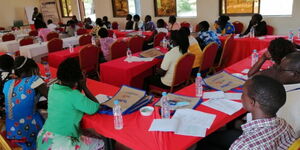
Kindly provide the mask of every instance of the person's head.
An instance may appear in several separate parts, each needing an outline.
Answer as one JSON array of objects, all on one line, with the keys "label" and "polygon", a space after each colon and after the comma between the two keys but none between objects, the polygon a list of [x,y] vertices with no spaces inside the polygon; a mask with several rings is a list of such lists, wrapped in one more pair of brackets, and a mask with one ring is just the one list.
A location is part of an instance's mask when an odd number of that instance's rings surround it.
[{"label": "person's head", "polygon": [[[254,115],[263,115],[259,117],[274,117],[275,117],[278,110],[285,104],[286,98],[286,93],[284,88],[282,84],[272,78],[261,75],[257,75],[247,80],[243,87],[242,102],[244,109],[245,109],[250,112]],[[259,116],[252,116],[254,117],[258,117]]]},{"label": "person's head", "polygon": [[165,21],[163,19],[159,19],[158,21],[157,19],[157,28],[164,28],[165,26]]},{"label": "person's head", "polygon": [[38,13],[38,8],[36,7],[34,7],[34,13]]},{"label": "person's head", "polygon": [[130,14],[129,13],[126,17],[127,22],[128,21],[131,21],[132,19],[132,15]]},{"label": "person's head", "polygon": [[68,58],[61,63],[58,68],[57,75],[58,80],[60,80],[62,84],[68,86],[72,88],[76,86],[79,81],[83,79],[83,77],[78,60],[74,58]]},{"label": "person's head", "polygon": [[38,66],[33,59],[28,58],[23,56],[20,56],[16,58],[14,62],[14,67],[15,75],[20,78],[26,77],[34,75],[38,75],[39,74],[39,70]]},{"label": "person's head", "polygon": [[73,28],[75,28],[76,24],[74,20],[70,20],[69,22],[68,20],[68,25]]},{"label": "person's head", "polygon": [[281,62],[279,66],[279,71],[278,73],[280,74],[281,80],[283,80],[284,84],[290,84],[299,83],[300,81],[300,52],[296,51],[296,52],[291,53],[284,57]]},{"label": "person's head", "polygon": [[203,32],[204,31],[208,31],[210,26],[208,22],[207,21],[203,21],[198,24],[199,30],[199,31]]},{"label": "person's head", "polygon": [[283,38],[278,38],[276,39],[271,41],[271,42],[268,48],[268,52],[269,52],[271,56],[273,61],[277,64],[280,64],[281,61],[283,57],[284,57],[288,54],[296,51],[294,44],[290,42],[290,41]]},{"label": "person's head", "polygon": [[48,25],[53,23],[53,22],[50,18],[47,22]]},{"label": "person's head", "polygon": [[227,23],[230,19],[229,16],[225,15],[221,15],[218,19],[217,24],[220,25],[221,28],[224,28]]},{"label": "person's head", "polygon": [[0,69],[4,70],[2,71],[7,71],[9,72],[13,69],[14,65],[14,59],[10,56],[6,54],[2,55],[0,57]]},{"label": "person's head", "polygon": [[185,54],[187,51],[189,47],[189,41],[188,36],[185,30],[181,29],[176,32],[171,32],[171,40],[177,45],[178,45],[180,50],[182,54]]},{"label": "person's head", "polygon": [[173,15],[169,17],[169,22],[170,24],[174,24],[176,21],[176,17]]},{"label": "person's head", "polygon": [[108,22],[108,17],[106,16],[104,16],[103,19],[104,22]]},{"label": "person's head", "polygon": [[190,36],[190,29],[186,27],[182,27],[179,29],[185,31],[188,36]]},{"label": "person's head", "polygon": [[133,18],[134,20],[136,22],[140,21],[140,16],[136,14],[136,16],[135,14]]},{"label": "person's head", "polygon": [[256,24],[262,21],[263,18],[261,14],[254,14],[252,17],[251,22],[252,24]]},{"label": "person's head", "polygon": [[72,18],[72,20],[77,21],[77,19],[76,15],[73,15]]},{"label": "person's head", "polygon": [[107,30],[108,29],[102,28],[100,30],[99,28],[98,34],[101,38],[105,38],[108,37],[109,34]]},{"label": "person's head", "polygon": [[152,19],[150,15],[146,15],[145,18],[145,22],[148,22],[152,20],[150,19]]},{"label": "person's head", "polygon": [[103,22],[101,18],[97,18],[95,23],[97,23],[95,24],[101,27],[103,26]]}]

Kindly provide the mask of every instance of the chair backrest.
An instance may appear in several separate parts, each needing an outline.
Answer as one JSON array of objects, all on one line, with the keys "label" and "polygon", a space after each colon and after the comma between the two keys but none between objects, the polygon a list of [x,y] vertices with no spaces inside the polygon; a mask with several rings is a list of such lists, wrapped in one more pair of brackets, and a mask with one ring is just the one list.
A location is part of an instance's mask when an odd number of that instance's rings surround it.
[{"label": "chair backrest", "polygon": [[29,38],[25,38],[21,40],[20,41],[19,43],[21,47],[22,46],[33,44],[34,41],[33,38],[27,37]]},{"label": "chair backrest", "polygon": [[272,26],[268,25],[267,26],[267,35],[273,35],[274,33],[274,28]]},{"label": "chair backrest", "polygon": [[294,142],[291,146],[290,146],[288,150],[300,150],[300,138],[299,138],[295,141]]},{"label": "chair backrest", "polygon": [[114,32],[111,30],[107,30],[108,32],[108,37],[113,37]]},{"label": "chair backrest", "polygon": [[58,51],[63,49],[63,41],[61,39],[55,38],[51,40],[47,43],[48,51],[49,53]]},{"label": "chair backrest", "polygon": [[2,30],[6,30],[5,29],[4,27],[0,27],[0,31]]},{"label": "chair backrest", "polygon": [[142,51],[144,42],[144,38],[139,36],[136,36],[132,37],[129,41],[129,47],[132,53],[134,53]]},{"label": "chair backrest", "polygon": [[203,60],[201,66],[200,64],[199,72],[202,71],[207,70],[213,66],[214,64],[214,60],[215,60],[218,49],[218,44],[213,42],[213,43],[208,44],[204,49],[203,52]]},{"label": "chair backrest", "polygon": [[187,53],[185,54],[179,58],[175,67],[175,71],[174,73],[173,80],[170,93],[171,92],[173,91],[173,87],[177,85],[181,84],[190,79],[190,77],[194,61],[195,57],[195,55],[190,53]]},{"label": "chair backrest", "polygon": [[216,67],[221,67],[222,65],[226,64],[228,60],[229,50],[232,49],[233,42],[234,38],[233,34],[232,34],[228,36],[224,43],[221,56],[219,62],[218,61],[218,66]]},{"label": "chair backrest", "polygon": [[159,46],[161,41],[162,41],[165,36],[166,38],[166,33],[162,32],[161,32],[157,34],[156,34],[154,38],[154,42],[153,45],[154,47]]},{"label": "chair backrest", "polygon": [[182,22],[180,25],[181,27],[185,27],[190,28],[190,23],[186,22]]},{"label": "chair backrest", "polygon": [[195,26],[195,32],[199,32],[200,30],[200,28],[198,24]]},{"label": "chair backrest", "polygon": [[244,27],[243,23],[242,23],[238,21],[235,21],[232,23],[235,28],[235,33],[238,34],[242,33]]},{"label": "chair backrest", "polygon": [[79,54],[79,58],[81,70],[85,73],[89,72],[93,70],[97,70],[98,69],[99,61],[99,51],[98,47],[95,46],[91,44],[89,44],[80,49]]},{"label": "chair backrest", "polygon": [[112,29],[116,30],[117,29],[118,29],[119,24],[117,22],[113,22],[112,25]]},{"label": "chair backrest", "polygon": [[34,36],[32,37],[38,36],[38,31],[34,30],[33,30],[29,32],[29,36]]},{"label": "chair backrest", "polygon": [[55,38],[59,38],[59,34],[55,32],[49,32],[46,37],[46,40],[49,41]]},{"label": "chair backrest", "polygon": [[81,21],[76,24],[81,28],[84,27],[83,21],[82,23]]},{"label": "chair backrest", "polygon": [[92,42],[92,36],[88,34],[86,34],[82,36],[79,38],[79,45],[81,46],[89,44],[93,43]]},{"label": "chair backrest", "polygon": [[15,39],[15,38],[14,34],[8,33],[2,36],[2,40],[3,42],[8,41],[16,40]]},{"label": "chair backrest", "polygon": [[60,27],[56,27],[58,28],[55,28],[55,30],[60,32],[60,33],[64,32],[64,28]]},{"label": "chair backrest", "polygon": [[87,30],[82,28],[80,28],[76,31],[78,36],[79,35],[87,34]]},{"label": "chair backrest", "polygon": [[116,41],[112,44],[110,48],[111,56],[111,60],[116,59],[121,57],[126,56],[127,48],[127,43],[125,41],[121,40],[118,40]]}]

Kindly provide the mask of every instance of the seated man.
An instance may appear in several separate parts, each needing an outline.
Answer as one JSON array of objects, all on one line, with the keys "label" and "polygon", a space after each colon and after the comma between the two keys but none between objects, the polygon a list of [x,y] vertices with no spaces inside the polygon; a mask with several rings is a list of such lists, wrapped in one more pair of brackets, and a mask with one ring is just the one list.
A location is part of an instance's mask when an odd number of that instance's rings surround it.
[{"label": "seated man", "polygon": [[250,79],[244,84],[243,91],[242,99],[243,107],[252,114],[252,121],[247,122],[246,124],[242,125],[243,134],[231,145],[230,149],[233,150],[265,149],[288,149],[293,143],[296,139],[295,133],[290,125],[284,120],[280,118],[276,117],[276,114],[281,107],[285,104],[286,100],[286,93],[284,88],[282,84],[275,80],[271,78],[265,76],[257,75]]}]

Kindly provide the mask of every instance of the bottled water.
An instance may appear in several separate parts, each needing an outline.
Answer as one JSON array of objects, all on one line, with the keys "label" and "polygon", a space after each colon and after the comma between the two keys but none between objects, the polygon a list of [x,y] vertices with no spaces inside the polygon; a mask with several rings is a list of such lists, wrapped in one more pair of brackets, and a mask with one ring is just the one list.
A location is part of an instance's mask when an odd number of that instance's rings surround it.
[{"label": "bottled water", "polygon": [[164,37],[162,41],[162,46],[163,48],[167,48],[168,47],[168,43],[165,37]]},{"label": "bottled water", "polygon": [[255,65],[254,64],[258,61],[259,53],[258,55],[257,50],[253,50],[253,52],[251,56],[251,67]]},{"label": "bottled water", "polygon": [[255,30],[253,26],[252,26],[250,30],[250,38],[254,38],[255,36]]},{"label": "bottled water", "polygon": [[117,38],[115,33],[113,33],[113,39],[116,39]]},{"label": "bottled water", "polygon": [[198,97],[202,97],[203,91],[202,81],[203,82],[202,80],[201,73],[197,73],[197,76],[195,80],[195,84],[196,96]]},{"label": "bottled water", "polygon": [[69,44],[69,52],[72,53],[74,52],[74,49],[72,44]]},{"label": "bottled water", "polygon": [[127,58],[131,58],[132,57],[132,53],[129,47],[127,50]]},{"label": "bottled water", "polygon": [[168,101],[167,94],[168,93],[164,92],[162,93],[161,102],[161,113],[162,119],[170,119],[170,109],[171,111],[170,105]]},{"label": "bottled water", "polygon": [[292,30],[289,30],[289,34],[288,39],[289,41],[293,42],[294,34]]},{"label": "bottled water", "polygon": [[92,45],[96,45],[96,40],[94,36],[92,36]]},{"label": "bottled water", "polygon": [[114,103],[113,113],[114,115],[114,128],[117,130],[121,130],[123,127],[123,121],[121,107],[119,103],[119,100],[115,100]]},{"label": "bottled water", "polygon": [[51,74],[49,65],[47,61],[43,61],[42,63],[44,67],[45,75],[45,80],[46,82],[50,81],[51,77]]}]

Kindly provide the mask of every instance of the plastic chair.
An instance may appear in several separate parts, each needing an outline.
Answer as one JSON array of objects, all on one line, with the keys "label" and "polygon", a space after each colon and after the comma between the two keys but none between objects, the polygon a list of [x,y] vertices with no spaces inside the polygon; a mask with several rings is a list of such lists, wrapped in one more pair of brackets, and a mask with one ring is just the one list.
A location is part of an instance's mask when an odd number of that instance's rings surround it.
[{"label": "plastic chair", "polygon": [[274,33],[274,27],[273,27],[269,25],[267,25],[267,35],[273,35]]},{"label": "plastic chair", "polygon": [[76,31],[78,36],[79,35],[87,34],[87,33],[86,29],[80,28]]},{"label": "plastic chair", "polygon": [[239,21],[235,21],[232,23],[235,28],[235,34],[239,34],[242,33],[244,27],[243,23],[242,23]]},{"label": "plastic chair", "polygon": [[38,31],[34,30],[33,30],[29,32],[29,36],[34,36],[32,37],[38,36]]},{"label": "plastic chair", "polygon": [[143,38],[139,36],[136,36],[132,37],[129,41],[129,47],[132,53],[134,53],[142,51],[144,42],[144,38]]},{"label": "plastic chair", "polygon": [[154,38],[154,41],[153,46],[155,47],[160,46],[160,42],[166,37],[166,33],[161,32],[157,34],[156,34]]},{"label": "plastic chair", "polygon": [[191,73],[195,57],[195,55],[190,53],[187,53],[185,54],[179,58],[175,67],[175,69],[173,77],[173,81],[171,87],[167,89],[162,88],[151,85],[149,86],[150,92],[151,93],[157,93],[161,94],[163,92],[171,92],[171,93],[176,91],[183,87],[184,86],[179,86],[184,84],[182,83],[187,83],[187,82],[190,78]]},{"label": "plastic chair", "polygon": [[0,31],[2,30],[6,30],[5,29],[4,27],[0,27]]},{"label": "plastic chair", "polygon": [[118,40],[116,41],[112,44],[110,48],[111,54],[111,60],[126,56],[127,48],[127,43],[125,41],[121,40]]},{"label": "plastic chair", "polygon": [[98,47],[90,44],[85,46],[80,50],[79,54],[79,58],[80,66],[82,71],[86,76],[88,73],[95,72],[97,75],[98,79],[100,79],[99,73],[98,68],[99,70],[99,51]]},{"label": "plastic chair", "polygon": [[88,34],[86,34],[82,36],[79,38],[79,45],[81,46],[89,44],[93,43],[92,42],[92,36]]},{"label": "plastic chair", "polygon": [[46,37],[46,40],[49,41],[56,38],[59,38],[59,34],[55,32],[49,32]]},{"label": "plastic chair", "polygon": [[20,39],[19,45],[22,46],[33,44],[34,42],[33,38],[27,37],[29,38],[25,38],[21,40]]},{"label": "plastic chair", "polygon": [[2,36],[2,40],[3,42],[15,40],[15,38],[14,34],[8,33]]},{"label": "plastic chair", "polygon": [[217,44],[213,42],[213,43],[208,44],[204,49],[203,52],[203,59],[202,63],[199,68],[199,71],[198,72],[209,70],[213,67],[215,58],[216,58],[217,53],[218,49],[218,44]]},{"label": "plastic chair", "polygon": [[223,50],[222,48],[222,53],[219,61],[214,68],[214,72],[216,71],[215,69],[225,67],[225,66],[228,61],[229,56],[228,58],[229,54],[230,56],[229,50],[232,49],[233,42],[234,38],[233,34],[232,34],[228,36],[224,43]]},{"label": "plastic chair", "polygon": [[185,27],[190,28],[190,23],[184,21],[184,23],[183,21],[180,25],[181,27]]},{"label": "plastic chair", "polygon": [[113,22],[112,25],[112,29],[114,30],[116,30],[120,27],[119,26],[118,22]]}]

